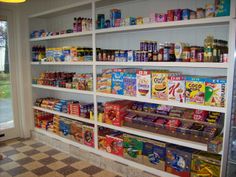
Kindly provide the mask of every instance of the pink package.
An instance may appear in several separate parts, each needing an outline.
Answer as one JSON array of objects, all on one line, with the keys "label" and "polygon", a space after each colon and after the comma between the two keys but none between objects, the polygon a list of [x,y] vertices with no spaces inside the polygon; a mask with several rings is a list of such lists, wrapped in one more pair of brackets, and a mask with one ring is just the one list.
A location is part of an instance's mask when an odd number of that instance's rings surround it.
[{"label": "pink package", "polygon": [[149,15],[149,19],[150,23],[152,23],[156,22],[157,14],[156,13],[152,13]]},{"label": "pink package", "polygon": [[156,17],[156,22],[166,22],[167,20],[167,14],[163,13],[158,13]]}]

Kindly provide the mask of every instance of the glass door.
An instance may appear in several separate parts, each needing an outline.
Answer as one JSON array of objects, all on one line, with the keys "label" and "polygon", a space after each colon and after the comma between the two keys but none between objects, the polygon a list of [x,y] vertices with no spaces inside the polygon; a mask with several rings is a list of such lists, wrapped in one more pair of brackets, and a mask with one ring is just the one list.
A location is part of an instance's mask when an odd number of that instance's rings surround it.
[{"label": "glass door", "polygon": [[14,36],[9,35],[9,26],[10,28],[8,17],[10,20],[9,15],[4,16],[0,14],[0,141],[10,139],[19,136],[18,131],[19,133],[16,119],[14,116],[14,104],[12,103],[16,103],[17,98],[12,96],[16,94],[14,94],[12,88],[15,87],[12,83],[12,78],[14,74],[12,72],[13,67],[11,65],[12,60],[11,59],[12,54],[8,51],[14,52],[11,47],[9,43],[10,39],[8,38]]}]

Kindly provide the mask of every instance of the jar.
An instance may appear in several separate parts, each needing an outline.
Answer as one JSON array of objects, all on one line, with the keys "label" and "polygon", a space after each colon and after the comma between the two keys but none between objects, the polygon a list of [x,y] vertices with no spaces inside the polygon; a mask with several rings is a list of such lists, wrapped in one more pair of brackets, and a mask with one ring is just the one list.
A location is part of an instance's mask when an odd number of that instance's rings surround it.
[{"label": "jar", "polygon": [[197,56],[197,62],[204,62],[204,49],[205,48],[201,47],[198,49]]},{"label": "jar", "polygon": [[148,51],[153,51],[153,43],[154,42],[150,41],[148,43]]},{"label": "jar", "polygon": [[153,54],[152,59],[152,61],[155,62],[159,61],[158,60],[158,54],[157,50],[154,50],[152,56]]},{"label": "jar", "polygon": [[196,46],[191,46],[190,51],[191,49],[190,58],[190,62],[197,62],[197,57],[198,47]]},{"label": "jar", "polygon": [[170,43],[170,47],[169,54],[170,61],[176,61],[175,52],[174,53],[175,49],[175,44],[174,43]]},{"label": "jar", "polygon": [[159,44],[158,58],[158,61],[161,62],[163,61],[164,49],[164,44]]},{"label": "jar", "polygon": [[166,42],[164,46],[163,59],[164,62],[166,62],[170,61],[170,44]]},{"label": "jar", "polygon": [[184,47],[183,50],[182,56],[183,62],[190,62],[190,54],[191,52],[190,47]]}]

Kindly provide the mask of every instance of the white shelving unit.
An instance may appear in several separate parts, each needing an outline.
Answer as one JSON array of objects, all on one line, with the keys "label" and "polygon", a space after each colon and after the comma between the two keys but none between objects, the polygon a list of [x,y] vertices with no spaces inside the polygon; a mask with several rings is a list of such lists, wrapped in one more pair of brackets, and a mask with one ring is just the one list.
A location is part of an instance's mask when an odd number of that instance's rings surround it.
[{"label": "white shelving unit", "polygon": [[[78,13],[93,18],[93,30],[89,32],[80,32],[39,38],[29,39],[30,45],[41,44],[51,46],[73,45],[85,43],[85,46],[89,44],[93,49],[93,62],[52,62],[31,62],[32,72],[38,72],[43,70],[44,66],[49,67],[53,70],[58,67],[65,67],[76,66],[86,68],[90,68],[93,74],[93,91],[84,91],[62,88],[39,85],[32,85],[33,99],[37,98],[40,94],[39,93],[47,92],[47,90],[59,92],[61,96],[71,93],[76,95],[76,97],[85,96],[89,96],[88,101],[94,102],[94,120],[85,119],[80,117],[66,114],[38,107],[32,105],[32,109],[43,111],[87,123],[93,124],[95,128],[95,148],[88,147],[64,138],[52,133],[36,128],[34,130],[39,133],[49,136],[88,151],[140,169],[163,177],[174,177],[175,175],[139,164],[135,162],[100,151],[97,144],[98,136],[97,131],[99,126],[105,127],[140,136],[204,151],[207,151],[207,145],[203,143],[194,142],[160,134],[156,134],[145,131],[127,127],[119,127],[98,122],[97,117],[97,102],[101,99],[122,99],[153,103],[195,109],[199,109],[218,112],[225,113],[224,128],[224,141],[223,149],[221,153],[222,157],[221,170],[221,177],[225,176],[225,172],[228,149],[227,145],[229,130],[228,131],[231,113],[232,86],[234,69],[235,31],[235,1],[231,0],[231,12],[229,17],[218,17],[172,22],[156,23],[105,29],[95,29],[95,24],[96,14],[107,11],[117,6],[124,9],[126,15],[132,15],[136,16],[145,14],[147,10],[141,6],[143,2],[140,0],[132,0],[128,1],[120,0],[88,0],[90,1],[80,2],[59,8],[54,9],[29,16],[30,23],[37,23],[30,26],[32,32],[41,21],[39,29],[46,28],[50,31],[61,30],[64,26],[72,25],[71,19]],[[168,68],[172,70],[178,69],[188,74],[192,72],[199,74],[203,73],[210,76],[220,74],[227,76],[227,84],[226,107],[224,108],[177,103],[172,102],[110,94],[100,93],[96,91],[96,76],[102,68],[123,67],[130,67],[149,67]],[[174,62],[100,62],[96,61],[96,47],[111,48],[123,47],[125,49],[128,45],[130,48],[137,45],[138,41],[146,39],[163,40],[180,40],[182,37],[185,42],[196,42],[199,46],[199,42],[204,37],[212,33],[222,39],[228,40],[229,46],[229,63],[196,63]],[[182,8],[184,3],[188,4],[192,8],[196,6],[197,2],[202,4],[206,1],[189,0],[178,1],[177,0],[170,2],[166,2],[167,9],[173,9],[173,3],[178,8]],[[153,4],[162,2],[154,0],[149,0],[146,2],[148,10],[152,9]],[[132,2],[132,8],[124,8]],[[62,22],[58,20],[61,16]],[[140,14],[143,10],[144,14]]]}]

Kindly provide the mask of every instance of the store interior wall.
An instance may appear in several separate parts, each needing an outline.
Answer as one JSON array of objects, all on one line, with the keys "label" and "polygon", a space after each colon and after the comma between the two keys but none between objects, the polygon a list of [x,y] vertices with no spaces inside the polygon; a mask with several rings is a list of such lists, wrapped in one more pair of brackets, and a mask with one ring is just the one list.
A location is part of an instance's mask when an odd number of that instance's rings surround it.
[{"label": "store interior wall", "polygon": [[30,55],[29,36],[30,32],[28,26],[29,28],[29,22],[28,17],[29,15],[37,13],[55,8],[60,7],[67,5],[84,0],[41,0],[28,0],[24,3],[18,4],[14,4],[0,3],[0,10],[6,10],[10,12],[13,16],[13,20],[15,50],[15,56],[17,57],[14,61],[17,66],[16,71],[17,69],[17,97],[18,111],[16,114],[17,119],[19,119],[20,127],[20,132],[19,137],[24,138],[29,138],[31,135],[31,131],[33,128],[33,111],[31,106],[32,104],[32,97],[31,78]]}]

